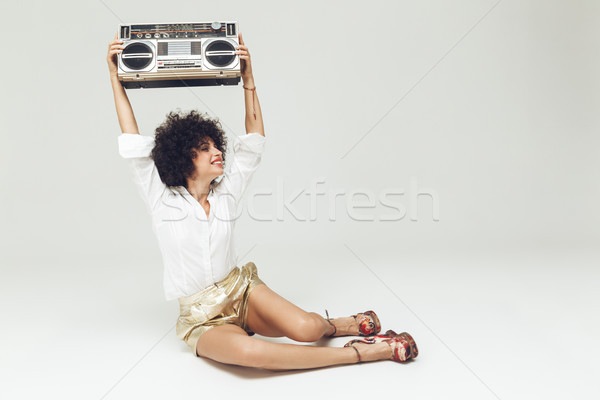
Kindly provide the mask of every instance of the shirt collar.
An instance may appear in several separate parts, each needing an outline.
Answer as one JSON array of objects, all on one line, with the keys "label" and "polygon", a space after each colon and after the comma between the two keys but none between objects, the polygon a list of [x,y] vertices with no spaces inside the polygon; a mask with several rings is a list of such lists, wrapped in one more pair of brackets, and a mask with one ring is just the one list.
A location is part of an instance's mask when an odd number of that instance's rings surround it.
[{"label": "shirt collar", "polygon": [[[189,191],[183,186],[174,186],[173,185],[172,190],[176,191],[180,194],[185,197],[191,197],[197,204],[197,200],[192,198],[194,197],[189,193]],[[207,199],[211,199],[215,196],[214,191],[214,187],[211,186]]]}]

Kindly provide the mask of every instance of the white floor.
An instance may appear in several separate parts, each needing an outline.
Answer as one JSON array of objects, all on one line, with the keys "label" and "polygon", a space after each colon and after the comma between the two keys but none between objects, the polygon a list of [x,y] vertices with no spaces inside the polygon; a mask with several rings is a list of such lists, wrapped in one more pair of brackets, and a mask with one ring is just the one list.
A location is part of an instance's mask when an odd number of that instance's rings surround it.
[{"label": "white floor", "polygon": [[[580,250],[498,251],[483,253],[418,252],[408,255],[377,255],[362,246],[341,244],[324,249],[287,249],[258,244],[242,261],[255,261],[263,280],[277,292],[305,309],[322,313],[326,307],[332,316],[342,316],[373,308],[380,316],[384,330],[408,331],[415,337],[421,353],[415,361],[403,365],[390,361],[295,372],[278,373],[224,365],[194,357],[185,344],[177,339],[174,329],[179,304],[162,300],[160,264],[155,261],[91,260],[82,265],[68,259],[39,261],[35,266],[14,264],[3,267],[6,278],[0,284],[3,321],[0,350],[1,399],[28,398],[97,399],[251,398],[381,398],[385,396],[409,399],[535,399],[596,398],[600,392],[598,360],[600,331],[599,252]],[[350,338],[336,338],[319,344],[339,347]]]}]

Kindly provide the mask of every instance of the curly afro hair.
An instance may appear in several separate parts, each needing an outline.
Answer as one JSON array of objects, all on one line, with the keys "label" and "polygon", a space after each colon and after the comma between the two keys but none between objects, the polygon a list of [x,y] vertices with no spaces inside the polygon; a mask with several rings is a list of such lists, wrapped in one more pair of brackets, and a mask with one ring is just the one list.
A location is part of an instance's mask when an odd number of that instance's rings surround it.
[{"label": "curly afro hair", "polygon": [[[227,145],[225,134],[218,120],[212,119],[207,115],[200,114],[195,109],[186,114],[180,111],[167,113],[167,120],[155,129],[155,144],[150,156],[154,161],[162,181],[168,186],[183,186],[187,188],[187,179],[193,175],[195,168],[193,161],[194,150],[199,150],[201,144],[210,138],[222,153],[223,162],[225,162],[225,156]],[[212,180],[211,185],[216,181]]]}]

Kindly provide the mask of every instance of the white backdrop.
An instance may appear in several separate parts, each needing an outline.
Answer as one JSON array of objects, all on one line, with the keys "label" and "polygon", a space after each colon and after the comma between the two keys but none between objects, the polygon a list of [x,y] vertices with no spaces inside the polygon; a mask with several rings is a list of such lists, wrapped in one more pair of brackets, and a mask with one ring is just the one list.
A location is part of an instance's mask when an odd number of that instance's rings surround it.
[{"label": "white backdrop", "polygon": [[[58,281],[77,287],[99,284],[116,290],[152,293],[157,306],[161,298],[161,260],[149,219],[117,149],[118,127],[105,59],[107,47],[120,22],[178,22],[226,19],[237,20],[252,55],[256,83],[265,119],[267,145],[262,164],[248,190],[245,209],[238,224],[237,240],[240,257],[257,250],[247,260],[283,249],[283,256],[320,257],[331,249],[352,249],[373,259],[444,254],[489,254],[526,251],[595,254],[600,237],[600,116],[600,58],[599,3],[594,1],[369,1],[222,1],[136,2],[72,1],[3,2],[0,8],[3,36],[0,171],[2,177],[1,286],[7,302]],[[170,109],[197,109],[220,118],[228,136],[244,134],[242,88],[234,87],[128,90],[142,134],[151,135]],[[277,275],[281,266],[273,259],[265,262],[265,274]],[[113,266],[137,260],[146,263],[128,272]],[[111,276],[98,276],[100,265],[113,265]],[[312,207],[310,194],[318,180],[319,195]],[[120,270],[136,283],[114,279]],[[63,292],[55,294],[67,304],[74,298]],[[277,211],[286,200],[294,210]],[[336,205],[334,218],[330,218],[332,201]]]},{"label": "white backdrop", "polygon": [[[433,249],[439,246],[464,249],[492,246],[567,246],[597,243],[600,199],[598,113],[599,69],[597,17],[598,5],[593,2],[502,2],[486,15],[493,2],[309,2],[282,4],[271,2],[180,2],[177,7],[164,7],[162,2],[122,3],[108,1],[4,3],[3,35],[18,32],[20,38],[7,44],[16,62],[3,62],[2,166],[3,194],[3,257],[12,260],[33,256],[60,257],[66,252],[84,255],[121,255],[125,252],[156,249],[148,220],[116,149],[118,130],[104,54],[120,21],[171,21],[228,18],[237,20],[250,48],[269,141],[263,163],[247,193],[272,192],[253,201],[257,215],[274,221],[246,224],[252,217],[245,211],[239,224],[240,245],[245,241],[306,244],[351,241],[368,243],[381,251],[401,251],[414,246]],[[244,134],[241,87],[191,88],[128,91],[143,134],[151,135],[169,110],[195,108],[220,118],[229,135]],[[408,211],[403,220],[380,222],[387,215],[394,219],[402,215],[372,197],[373,208],[354,211],[374,221],[355,221],[347,214],[345,203],[354,191],[369,191],[376,197],[387,191],[406,193],[387,197]],[[433,221],[432,196],[419,195],[419,221],[410,221],[410,178],[416,179],[418,189],[430,188],[439,205],[439,221]],[[300,222],[287,210],[277,222],[277,204],[304,190],[292,205]],[[329,194],[317,196],[315,221],[310,221],[310,189],[320,177],[319,190]],[[337,197],[335,221],[329,221],[329,205],[336,189],[346,194]],[[355,196],[355,204],[370,204],[366,196]]]},{"label": "white backdrop", "polygon": [[[252,54],[258,91],[264,110],[268,146],[262,165],[247,193],[273,192],[252,200],[257,216],[274,221],[250,223],[251,214],[243,213],[238,242],[307,244],[352,241],[368,243],[381,251],[402,251],[413,246],[458,248],[591,245],[598,242],[600,213],[598,92],[598,5],[594,2],[501,2],[490,11],[494,2],[309,2],[282,4],[274,2],[180,2],[177,7],[164,7],[162,2],[123,3],[107,1],[4,3],[3,7],[3,36],[18,32],[19,39],[7,43],[12,58],[3,62],[2,151],[3,211],[2,255],[10,261],[27,257],[62,257],[66,251],[82,255],[122,255],[127,242],[127,252],[154,251],[153,234],[116,147],[117,123],[103,54],[120,21],[172,21],[222,18],[238,20]],[[129,90],[142,133],[150,136],[169,110],[195,108],[220,118],[229,135],[244,134],[241,87]],[[371,192],[371,208],[345,211],[352,192]],[[403,219],[382,222],[383,217],[401,218],[401,212],[385,206],[376,198],[383,193],[404,191],[405,195],[389,195],[387,200],[408,212]],[[409,220],[417,208],[411,201],[411,178],[430,194],[418,196],[418,221]],[[310,221],[310,191],[317,179],[322,179],[316,204],[316,220]],[[277,205],[303,191],[292,204],[297,218],[287,210],[277,222]],[[337,197],[335,221],[329,221],[329,205],[336,190],[346,193]],[[439,221],[433,221],[432,196],[439,204]],[[368,197],[357,195],[353,203],[369,205]],[[373,219],[358,222],[351,215]]]}]

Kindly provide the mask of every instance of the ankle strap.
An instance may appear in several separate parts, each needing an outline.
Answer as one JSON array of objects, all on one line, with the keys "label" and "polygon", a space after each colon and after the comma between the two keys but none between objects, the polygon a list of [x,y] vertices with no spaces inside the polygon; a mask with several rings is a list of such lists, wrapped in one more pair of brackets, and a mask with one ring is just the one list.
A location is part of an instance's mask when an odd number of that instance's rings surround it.
[{"label": "ankle strap", "polygon": [[360,354],[357,348],[353,346],[348,346],[354,349],[357,355],[358,359],[358,363],[361,363],[362,362]]},{"label": "ankle strap", "polygon": [[326,319],[329,324],[334,327],[334,332],[330,335],[329,336],[329,337],[333,337],[336,333],[337,332],[337,328],[335,326],[330,320],[330,318],[327,309],[325,311],[327,317]]}]

